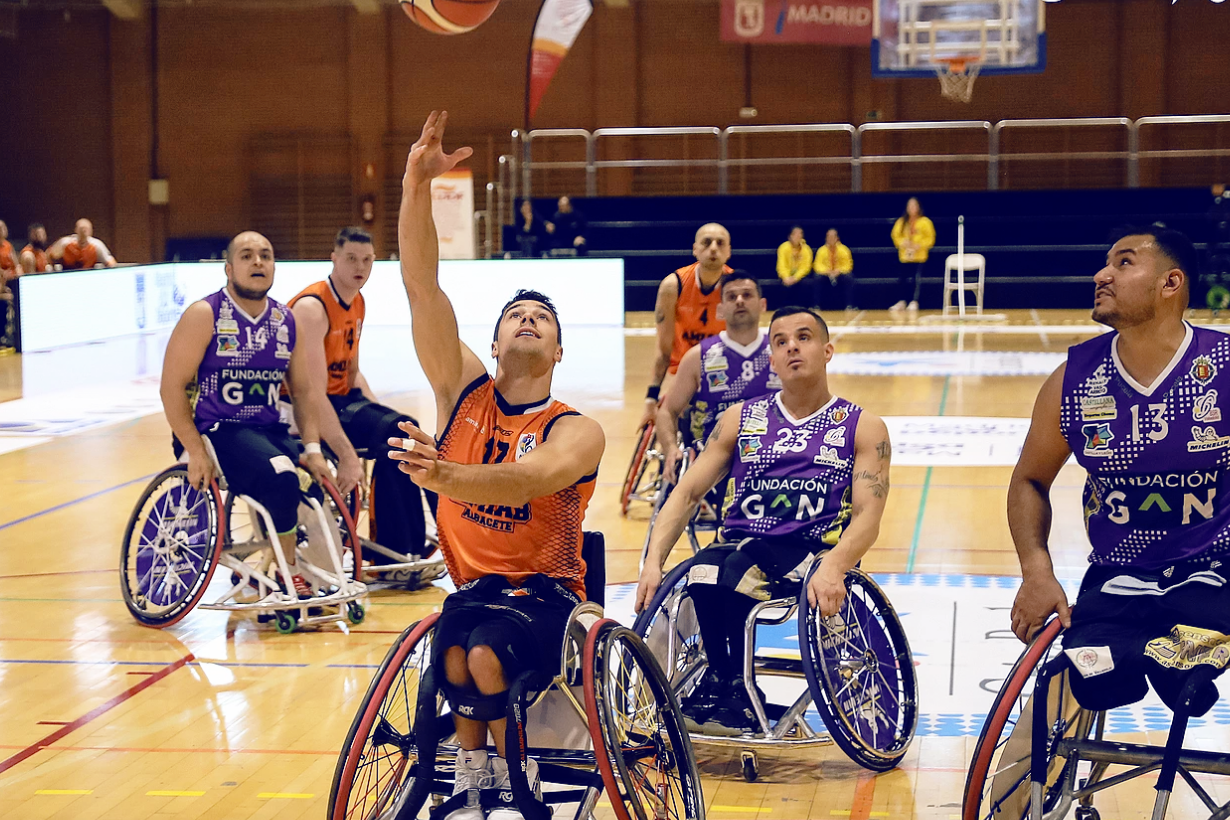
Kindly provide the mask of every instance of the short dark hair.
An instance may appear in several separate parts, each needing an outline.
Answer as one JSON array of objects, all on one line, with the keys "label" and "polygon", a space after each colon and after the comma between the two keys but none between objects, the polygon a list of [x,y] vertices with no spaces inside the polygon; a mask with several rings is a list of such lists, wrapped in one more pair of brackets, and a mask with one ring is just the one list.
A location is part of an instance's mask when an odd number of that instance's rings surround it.
[{"label": "short dark hair", "polygon": [[723,293],[726,285],[738,281],[750,281],[754,284],[758,298],[764,296],[759,281],[752,274],[745,270],[741,269],[736,269],[728,273],[723,275],[719,281],[718,286],[718,290],[719,294]]},{"label": "short dark hair", "polygon": [[557,325],[557,342],[562,343],[562,332],[557,311],[554,304],[550,298],[538,291],[527,289],[519,289],[509,301],[501,309],[493,334],[493,342],[498,340],[498,332],[500,324],[510,307],[519,301],[533,301],[541,303],[553,316]]},{"label": "short dark hair", "polygon": [[349,226],[340,230],[337,235],[335,241],[335,246],[340,249],[348,242],[366,243],[371,244],[373,240],[370,234],[362,228],[353,226]]},{"label": "short dark hair", "polygon": [[799,306],[785,306],[775,311],[772,316],[769,324],[770,330],[773,323],[779,319],[793,315],[804,314],[810,315],[816,322],[820,330],[823,332],[825,339],[830,338],[829,329],[825,321],[818,311],[811,307]]},{"label": "short dark hair", "polygon": [[803,231],[804,229],[802,225],[795,224],[794,226],[793,224],[790,230],[790,233],[793,233],[794,230],[798,230]]},{"label": "short dark hair", "polygon": [[46,229],[42,222],[33,222],[28,225],[27,230],[27,234],[31,233],[39,229]]},{"label": "short dark hair", "polygon": [[1189,284],[1199,276],[1199,256],[1190,239],[1180,231],[1168,228],[1164,223],[1156,222],[1148,226],[1134,225],[1123,225],[1116,228],[1109,234],[1108,241],[1112,246],[1125,237],[1136,235],[1152,236],[1156,246],[1172,265],[1186,274]]}]

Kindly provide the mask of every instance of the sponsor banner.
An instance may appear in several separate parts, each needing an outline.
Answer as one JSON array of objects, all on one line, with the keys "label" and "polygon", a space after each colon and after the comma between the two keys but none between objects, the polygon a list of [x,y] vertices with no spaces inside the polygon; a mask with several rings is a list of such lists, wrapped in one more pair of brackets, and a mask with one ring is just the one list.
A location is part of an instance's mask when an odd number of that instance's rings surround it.
[{"label": "sponsor banner", "polygon": [[868,0],[721,0],[721,41],[766,44],[783,44],[806,43],[829,45],[869,46],[872,39],[873,2]]},{"label": "sponsor banner", "polygon": [[431,180],[432,210],[438,236],[440,259],[475,259],[474,208],[473,176],[469,169],[456,169]]},{"label": "sponsor banner", "polygon": [[892,466],[1015,466],[1031,421],[1025,418],[970,417],[885,417],[893,447]]},{"label": "sponsor banner", "polygon": [[550,83],[563,60],[593,11],[591,0],[544,0],[536,21],[531,43],[527,105],[527,120],[532,120]]},{"label": "sponsor banner", "polygon": [[1066,360],[1066,353],[1022,352],[977,352],[907,351],[903,352],[862,352],[840,353],[834,356],[827,369],[830,374],[870,376],[1047,376]]}]

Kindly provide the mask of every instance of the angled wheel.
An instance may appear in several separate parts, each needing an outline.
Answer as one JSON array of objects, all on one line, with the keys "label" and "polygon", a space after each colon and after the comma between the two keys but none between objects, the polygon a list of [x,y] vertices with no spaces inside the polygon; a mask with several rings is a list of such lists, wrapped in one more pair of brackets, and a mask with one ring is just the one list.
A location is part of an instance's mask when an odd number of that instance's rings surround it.
[{"label": "angled wheel", "polygon": [[818,609],[808,605],[804,594],[800,596],[799,637],[804,673],[818,711],[837,745],[857,764],[877,772],[891,769],[902,759],[914,735],[918,715],[916,674],[905,633],[887,598],[871,578],[856,568],[846,575],[847,597],[839,614],[830,618],[822,618]]},{"label": "angled wheel", "polygon": [[586,639],[584,662],[584,689],[587,715],[598,766],[613,809],[619,820],[703,820],[705,811],[699,775],[683,719],[667,678],[647,647],[633,631],[604,619],[591,628]]},{"label": "angled wheel", "polygon": [[126,605],[135,619],[148,626],[167,627],[182,619],[202,598],[215,570],[224,541],[221,494],[215,481],[203,492],[188,484],[187,466],[177,465],[162,472],[151,481],[138,501],[127,525],[121,549],[120,586]]},{"label": "angled wheel", "polygon": [[621,512],[626,515],[630,503],[640,483],[646,469],[646,454],[653,440],[655,428],[654,423],[650,423],[641,429],[631,462],[626,474],[620,498],[621,504]]},{"label": "angled wheel", "polygon": [[322,505],[327,517],[335,527],[334,535],[340,539],[338,545],[342,552],[341,562],[349,580],[361,580],[360,575],[362,567],[362,539],[357,535],[358,530],[351,509],[351,505],[341,494],[332,481],[325,481],[320,484],[325,494]]},{"label": "angled wheel", "polygon": [[348,733],[336,766],[328,805],[330,820],[370,820],[394,816],[390,811],[396,805],[400,816],[416,817],[421,806],[402,806],[418,773],[414,769],[418,758],[414,730],[420,680],[430,664],[433,628],[439,614],[433,613],[402,632],[390,648],[363,699]]},{"label": "angled wheel", "polygon": [[686,591],[687,574],[695,560],[689,558],[668,572],[650,603],[638,614],[632,629],[640,636],[668,677],[673,691],[680,700],[689,693],[700,680],[707,665],[693,603]]},{"label": "angled wheel", "polygon": [[[986,818],[1021,820],[1029,815],[1031,799],[1030,764],[1032,741],[1033,690],[1038,670],[1062,651],[1057,640],[1062,631],[1062,624],[1055,618],[1038,634],[1017,660],[996,697],[978,739],[967,776],[961,816],[963,820],[979,820]],[[1089,737],[1097,714],[1081,709],[1072,696],[1066,672],[1051,679],[1048,696],[1047,781],[1043,802],[1043,811],[1050,811],[1059,803],[1076,767],[1076,761],[1055,754],[1056,744],[1063,738]]]}]

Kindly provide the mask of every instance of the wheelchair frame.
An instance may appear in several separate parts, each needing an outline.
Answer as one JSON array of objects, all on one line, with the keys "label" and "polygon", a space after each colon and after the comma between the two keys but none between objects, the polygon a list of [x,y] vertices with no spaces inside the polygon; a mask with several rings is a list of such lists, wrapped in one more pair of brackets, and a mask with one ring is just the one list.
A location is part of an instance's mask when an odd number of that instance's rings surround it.
[{"label": "wheelchair frame", "polygon": [[[656,426],[652,421],[640,429],[637,445],[624,480],[620,498],[622,514],[626,515],[632,502],[655,503],[657,495],[663,483],[661,471],[665,456],[657,449],[655,436]],[[656,472],[650,470],[656,464]]]},{"label": "wheelchair frame", "polygon": [[[654,494],[653,503],[653,510],[647,526],[646,534],[642,547],[638,569],[643,569],[648,553],[654,525],[669,495],[698,456],[697,445],[691,445],[682,449],[682,455],[679,462],[677,479],[673,484],[660,479]],[[693,554],[697,553],[709,544],[701,544],[699,534],[703,532],[717,533],[721,525],[720,502],[713,494],[716,488],[703,498],[696,512],[689,520],[685,529]]]},{"label": "wheelchair frame", "polygon": [[[750,782],[758,776],[756,748],[811,747],[835,743],[858,764],[874,771],[888,771],[901,760],[913,738],[917,721],[917,685],[912,658],[903,630],[881,589],[857,568],[847,575],[847,590],[856,582],[884,616],[888,626],[897,635],[887,638],[895,651],[900,689],[894,697],[906,725],[884,749],[874,749],[856,739],[859,732],[839,707],[838,698],[822,684],[823,650],[815,651],[808,636],[817,628],[830,628],[795,596],[757,602],[745,621],[749,636],[759,626],[783,625],[797,614],[799,619],[800,660],[756,656],[754,636],[745,643],[741,675],[759,727],[754,733],[726,737],[692,731],[690,737],[695,745],[742,749],[743,775]],[[698,684],[706,667],[699,643],[689,648],[676,645],[678,639],[700,635],[694,623],[680,624],[686,577],[694,559],[689,559],[676,566],[664,579],[653,601],[638,617],[633,629],[642,636],[671,676],[671,686],[677,696]],[[756,674],[806,680],[806,686],[791,704],[770,709],[757,691]],[[869,669],[873,676],[878,670],[876,652],[864,646],[861,662],[856,656],[839,663],[838,674],[851,688],[860,674]],[[806,720],[807,708],[814,702],[828,731],[819,731]],[[665,646],[661,647],[661,637],[654,634],[659,624],[658,611],[666,611]],[[850,611],[852,593],[848,591],[845,611]],[[888,683],[882,676],[869,689]],[[820,563],[814,562],[806,578]],[[883,696],[882,688],[871,693]]]}]

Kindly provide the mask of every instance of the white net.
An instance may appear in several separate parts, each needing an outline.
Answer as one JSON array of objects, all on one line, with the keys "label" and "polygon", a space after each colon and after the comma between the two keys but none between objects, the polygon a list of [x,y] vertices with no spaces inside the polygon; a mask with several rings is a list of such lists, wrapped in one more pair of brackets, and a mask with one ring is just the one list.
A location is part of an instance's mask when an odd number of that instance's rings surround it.
[{"label": "white net", "polygon": [[941,92],[944,97],[963,103],[969,103],[972,98],[974,84],[980,69],[979,63],[973,61],[967,62],[954,60],[940,65],[936,70],[941,86]]}]

